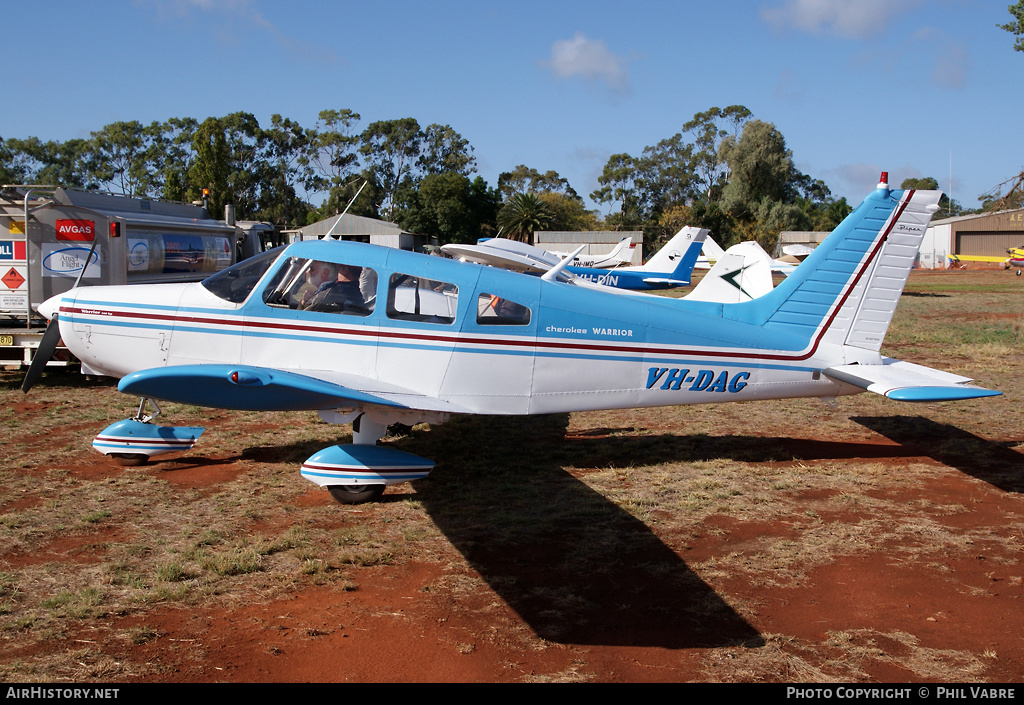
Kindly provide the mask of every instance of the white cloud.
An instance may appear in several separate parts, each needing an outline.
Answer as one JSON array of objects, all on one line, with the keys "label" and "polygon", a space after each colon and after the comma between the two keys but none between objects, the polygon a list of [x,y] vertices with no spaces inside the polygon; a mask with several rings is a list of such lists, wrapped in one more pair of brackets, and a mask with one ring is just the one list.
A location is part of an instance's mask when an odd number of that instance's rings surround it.
[{"label": "white cloud", "polygon": [[862,38],[882,33],[891,19],[914,8],[919,4],[919,0],[785,0],[782,6],[761,10],[761,16],[766,22],[781,28],[792,28],[815,35],[836,35],[849,38]]},{"label": "white cloud", "polygon": [[259,33],[267,35],[287,53],[299,61],[316,64],[332,64],[338,59],[331,49],[316,46],[306,40],[294,37],[281,30],[260,11],[252,0],[134,0],[137,5],[152,9],[162,21],[170,18],[191,21],[196,14],[200,14],[224,44],[237,46],[243,43],[242,37],[251,33]]},{"label": "white cloud", "polygon": [[560,78],[582,78],[592,83],[603,83],[615,93],[625,93],[630,91],[629,75],[623,60],[612,52],[603,41],[590,39],[580,33],[576,33],[572,39],[555,41],[552,46],[550,60],[543,63],[548,67]]}]

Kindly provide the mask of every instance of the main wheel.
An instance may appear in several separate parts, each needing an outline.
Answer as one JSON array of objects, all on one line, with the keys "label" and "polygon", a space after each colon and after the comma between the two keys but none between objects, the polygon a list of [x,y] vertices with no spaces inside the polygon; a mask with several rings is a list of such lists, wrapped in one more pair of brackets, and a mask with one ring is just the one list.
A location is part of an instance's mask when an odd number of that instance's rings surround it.
[{"label": "main wheel", "polygon": [[326,487],[334,499],[340,503],[345,504],[358,504],[376,500],[384,493],[385,485],[382,484],[378,485],[333,485]]},{"label": "main wheel", "polygon": [[149,459],[149,455],[138,453],[111,453],[107,455],[120,465],[133,467],[145,465]]}]

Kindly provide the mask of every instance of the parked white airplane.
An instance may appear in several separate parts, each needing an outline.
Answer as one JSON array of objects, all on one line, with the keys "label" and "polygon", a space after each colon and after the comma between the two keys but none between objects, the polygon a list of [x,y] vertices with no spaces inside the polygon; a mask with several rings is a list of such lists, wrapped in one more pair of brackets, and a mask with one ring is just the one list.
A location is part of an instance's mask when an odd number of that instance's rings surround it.
[{"label": "parked white airplane", "polygon": [[546,250],[521,242],[499,238],[486,239],[475,245],[465,244],[446,244],[440,248],[450,256],[467,261],[501,267],[515,271],[544,273],[559,265],[577,282],[584,281],[608,287],[635,290],[665,289],[689,285],[694,265],[708,230],[688,226],[683,228],[643,265],[605,269],[575,266],[573,258],[560,258]]},{"label": "parked white airplane", "polygon": [[[966,399],[1000,394],[968,384],[969,378],[881,356],[879,350],[941,192],[890,190],[884,181],[788,278],[760,298],[733,304],[617,293],[484,266],[354,242],[326,240],[300,242],[262,254],[197,283],[77,288],[44,302],[39,311],[52,321],[22,388],[28,390],[60,336],[82,363],[82,372],[118,377],[120,391],[142,397],[224,409],[316,410],[324,421],[353,424],[353,443],[328,447],[305,461],[301,474],[345,503],[377,498],[387,485],[426,476],[434,462],[377,443],[390,424],[439,423],[454,414],[514,415],[800,397],[832,397],[869,390],[896,400],[926,402]],[[141,413],[107,428],[93,442],[100,452],[133,460],[192,446],[198,429],[157,426]]]},{"label": "parked white airplane", "polygon": [[695,265],[695,269],[711,269],[717,261],[724,253],[723,249],[710,236],[705,239],[700,256]]},{"label": "parked white airplane", "polygon": [[635,247],[630,237],[622,239],[610,253],[602,255],[587,255],[576,253],[549,251],[560,259],[572,258],[570,264],[575,267],[599,268],[597,269],[612,268],[633,264],[633,251]]},{"label": "parked white airplane", "polygon": [[[770,264],[770,270],[788,276],[795,268],[813,249],[802,245],[784,247],[784,251],[789,250],[800,255],[794,255],[786,259],[775,259],[764,253]],[[704,243],[701,254],[695,265],[695,269],[712,269],[716,263],[724,254],[723,249],[709,236]],[[763,252],[763,248],[755,241],[748,241],[754,245],[745,250],[746,254],[751,257],[756,257],[755,248]]]},{"label": "parked white airplane", "polygon": [[758,298],[772,291],[774,284],[772,277],[772,259],[756,241],[747,241],[732,246],[717,258],[716,263],[691,292],[684,297],[688,300],[727,303],[740,303]]}]

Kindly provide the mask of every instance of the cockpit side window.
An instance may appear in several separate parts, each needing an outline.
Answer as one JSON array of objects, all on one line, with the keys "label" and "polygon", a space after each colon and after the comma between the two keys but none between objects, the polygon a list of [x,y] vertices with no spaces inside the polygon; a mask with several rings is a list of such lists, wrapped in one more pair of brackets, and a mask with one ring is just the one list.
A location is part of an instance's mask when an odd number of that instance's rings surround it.
[{"label": "cockpit side window", "polygon": [[282,253],[283,248],[276,248],[238,263],[202,281],[202,285],[213,294],[232,303],[238,304],[243,303],[258,282],[274,263]]},{"label": "cockpit side window", "polygon": [[531,318],[531,309],[502,297],[482,292],[478,298],[477,313],[477,323],[481,325],[529,325]]},{"label": "cockpit side window", "polygon": [[355,266],[341,263],[293,257],[282,265],[263,293],[263,300],[268,306],[361,316],[366,316],[373,313],[376,297],[377,273],[372,268]]},{"label": "cockpit side window", "polygon": [[455,321],[458,305],[458,287],[453,284],[406,274],[393,274],[389,281],[387,311],[387,315],[390,319],[445,324],[450,324]]}]

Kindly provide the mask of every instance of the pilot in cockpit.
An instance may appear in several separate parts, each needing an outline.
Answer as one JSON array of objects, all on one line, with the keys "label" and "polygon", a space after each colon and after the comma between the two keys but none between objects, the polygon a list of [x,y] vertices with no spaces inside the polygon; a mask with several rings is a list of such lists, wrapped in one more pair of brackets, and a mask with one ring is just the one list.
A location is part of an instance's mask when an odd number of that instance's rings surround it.
[{"label": "pilot in cockpit", "polygon": [[308,307],[313,297],[322,285],[335,281],[337,277],[337,265],[327,262],[315,260],[309,263],[306,273],[306,279],[292,296],[294,302],[293,307],[304,309]]}]

